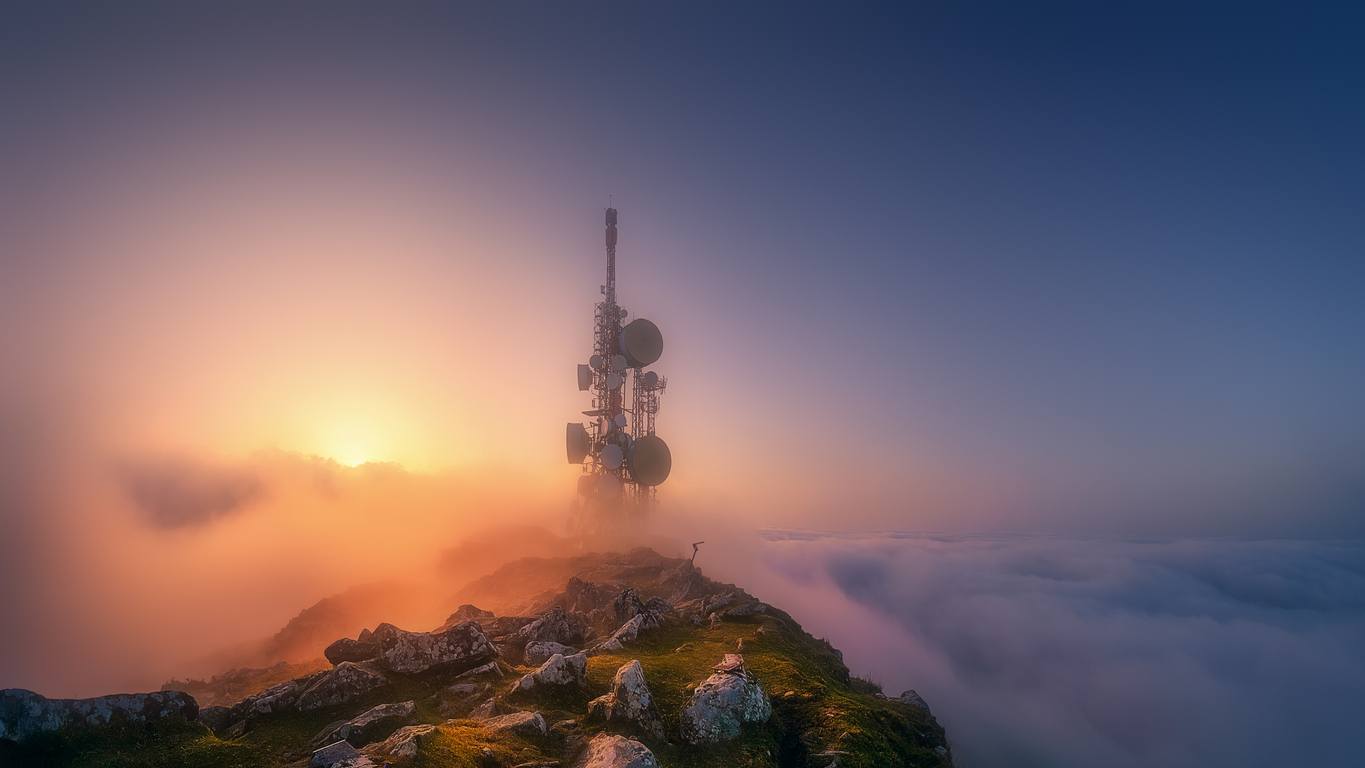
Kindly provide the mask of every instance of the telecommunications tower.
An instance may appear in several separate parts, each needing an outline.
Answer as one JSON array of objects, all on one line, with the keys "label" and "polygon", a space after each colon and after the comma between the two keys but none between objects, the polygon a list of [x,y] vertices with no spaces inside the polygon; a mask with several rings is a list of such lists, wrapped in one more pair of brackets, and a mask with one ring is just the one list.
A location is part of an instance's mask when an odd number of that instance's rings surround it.
[{"label": "telecommunications tower", "polygon": [[567,461],[584,466],[578,482],[578,504],[594,522],[612,511],[629,508],[641,514],[653,506],[656,487],[666,481],[671,469],[671,454],[665,442],[655,434],[655,419],[667,380],[655,372],[644,370],[661,358],[663,343],[661,332],[653,322],[639,317],[626,324],[627,311],[616,303],[616,276],[617,210],[607,208],[605,237],[607,261],[606,283],[600,288],[604,298],[595,305],[593,351],[587,363],[577,365],[578,390],[592,393],[592,408],[582,412],[589,422],[569,422],[566,427]]}]

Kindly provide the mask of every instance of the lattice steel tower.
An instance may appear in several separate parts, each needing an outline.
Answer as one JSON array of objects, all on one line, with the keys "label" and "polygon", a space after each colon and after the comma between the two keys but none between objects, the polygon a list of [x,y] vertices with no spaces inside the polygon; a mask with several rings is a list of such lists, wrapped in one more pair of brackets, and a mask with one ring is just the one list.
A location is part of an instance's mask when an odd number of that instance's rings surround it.
[{"label": "lattice steel tower", "polygon": [[607,208],[605,222],[607,277],[601,288],[603,299],[596,304],[594,314],[593,350],[587,364],[578,364],[578,390],[592,392],[592,408],[581,412],[591,421],[566,424],[566,448],[568,461],[585,467],[578,484],[579,506],[595,515],[622,509],[645,512],[654,504],[656,487],[666,480],[671,470],[671,454],[665,442],[655,434],[655,419],[667,380],[655,372],[644,370],[659,359],[663,350],[663,338],[656,324],[640,317],[626,324],[627,311],[616,303],[616,280],[617,209]]}]

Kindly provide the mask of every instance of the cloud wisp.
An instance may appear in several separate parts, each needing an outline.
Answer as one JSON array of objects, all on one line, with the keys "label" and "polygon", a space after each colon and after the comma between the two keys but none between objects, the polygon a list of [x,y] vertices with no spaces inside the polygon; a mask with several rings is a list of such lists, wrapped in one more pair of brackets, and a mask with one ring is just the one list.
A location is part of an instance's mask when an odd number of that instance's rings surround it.
[{"label": "cloud wisp", "polygon": [[126,494],[154,527],[170,529],[199,526],[241,511],[264,496],[267,489],[264,482],[251,468],[213,466],[189,460],[162,460],[125,465],[119,472],[122,487]]},{"label": "cloud wisp", "polygon": [[[1346,765],[1357,755],[1352,722],[1365,689],[1365,544],[1346,542],[1191,540],[1129,541],[1012,537],[950,537],[897,534],[850,536],[768,531],[764,555],[772,594],[798,589],[827,599],[793,602],[802,620],[846,648],[853,669],[870,674],[894,693],[913,686],[926,696],[946,726],[965,765],[1112,766]],[[822,620],[820,612],[844,615],[861,610],[861,623]],[[879,623],[880,637],[867,638],[867,622]]]}]

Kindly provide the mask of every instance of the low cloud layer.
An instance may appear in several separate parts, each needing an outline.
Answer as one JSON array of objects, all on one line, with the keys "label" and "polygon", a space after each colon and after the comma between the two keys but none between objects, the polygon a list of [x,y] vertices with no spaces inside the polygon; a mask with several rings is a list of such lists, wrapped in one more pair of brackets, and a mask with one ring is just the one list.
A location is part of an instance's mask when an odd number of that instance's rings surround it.
[{"label": "low cloud layer", "polygon": [[929,700],[965,766],[1160,766],[1348,765],[1358,760],[1358,704],[1365,695],[1365,544],[1271,541],[1111,541],[1018,537],[848,536],[771,532],[765,534],[763,587],[772,598],[807,596],[787,603],[809,627],[845,648],[854,671],[869,674],[895,693],[913,686]]}]

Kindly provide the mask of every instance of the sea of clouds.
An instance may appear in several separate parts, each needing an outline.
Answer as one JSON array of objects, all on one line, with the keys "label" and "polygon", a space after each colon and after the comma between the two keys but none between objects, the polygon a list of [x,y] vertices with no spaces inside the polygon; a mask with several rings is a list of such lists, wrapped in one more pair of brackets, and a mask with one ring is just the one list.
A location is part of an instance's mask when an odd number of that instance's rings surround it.
[{"label": "sea of clouds", "polygon": [[948,731],[958,763],[969,768],[996,766],[1180,766],[1361,765],[1360,729],[1365,698],[1365,542],[1192,540],[1085,540],[1028,536],[947,536],[899,533],[857,535],[766,530],[749,578],[760,595],[789,610],[813,633],[826,636],[844,650],[851,669],[881,683],[891,695],[912,687],[924,696]]}]

